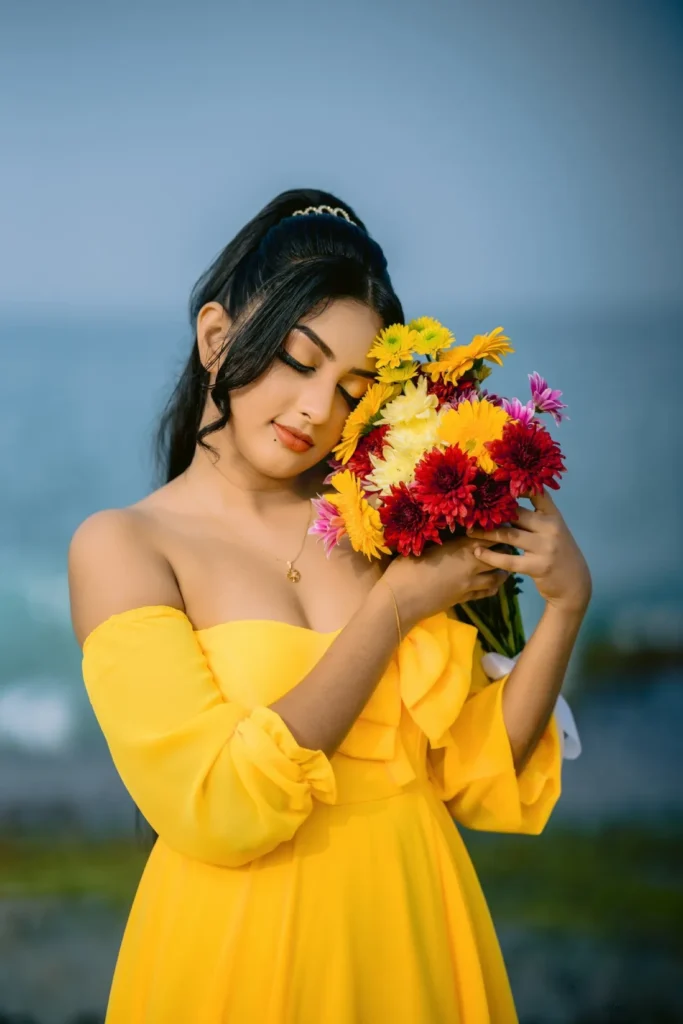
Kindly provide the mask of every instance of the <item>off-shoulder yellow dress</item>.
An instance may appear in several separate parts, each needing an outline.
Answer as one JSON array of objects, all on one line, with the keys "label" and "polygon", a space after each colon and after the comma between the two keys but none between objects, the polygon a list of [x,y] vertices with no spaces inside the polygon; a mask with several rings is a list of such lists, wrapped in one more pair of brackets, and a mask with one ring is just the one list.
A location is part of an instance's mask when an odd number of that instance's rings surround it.
[{"label": "off-shoulder yellow dress", "polygon": [[334,756],[301,747],[270,704],[304,678],[337,635],[268,620],[235,621],[196,631],[185,613],[163,604],[116,613],[91,631],[83,647],[83,676],[88,695],[120,776],[136,804],[159,835],[146,863],[122,939],[109,997],[106,1024],[503,1024],[517,1020],[507,974],[486,902],[455,821],[476,829],[537,834],[542,830],[561,791],[561,741],[554,715],[531,759],[517,777],[502,716],[501,697],[508,675],[491,684],[483,673],[476,629],[440,613],[421,622],[405,636],[367,705]]}]

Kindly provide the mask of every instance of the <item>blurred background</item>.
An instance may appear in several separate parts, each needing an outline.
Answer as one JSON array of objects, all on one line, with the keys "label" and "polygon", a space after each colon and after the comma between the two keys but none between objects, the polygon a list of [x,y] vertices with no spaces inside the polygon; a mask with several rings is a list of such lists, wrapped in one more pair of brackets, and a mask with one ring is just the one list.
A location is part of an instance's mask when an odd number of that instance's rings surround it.
[{"label": "blurred background", "polygon": [[[0,1024],[93,1024],[101,1022],[122,930],[148,850],[135,835],[133,804],[116,776],[81,683],[80,652],[69,622],[66,551],[74,528],[94,510],[130,504],[156,486],[150,448],[155,422],[192,341],[185,309],[191,285],[219,250],[268,201],[287,187],[326,188],[354,206],[382,246],[408,318],[431,314],[450,326],[460,344],[501,324],[516,350],[493,379],[496,392],[528,398],[527,373],[536,370],[563,392],[570,419],[550,430],[566,452],[567,474],[556,500],[592,567],[595,594],[564,686],[585,748],[579,760],[565,763],[562,799],[542,837],[465,834],[495,918],[522,1024],[683,1021],[683,758],[683,624],[680,385],[683,363],[683,134],[683,5],[675,0],[574,2],[347,2],[343,5],[193,2],[91,4],[27,0],[0,6],[0,345],[0,458]],[[541,611],[531,592],[522,599],[529,633]]]}]

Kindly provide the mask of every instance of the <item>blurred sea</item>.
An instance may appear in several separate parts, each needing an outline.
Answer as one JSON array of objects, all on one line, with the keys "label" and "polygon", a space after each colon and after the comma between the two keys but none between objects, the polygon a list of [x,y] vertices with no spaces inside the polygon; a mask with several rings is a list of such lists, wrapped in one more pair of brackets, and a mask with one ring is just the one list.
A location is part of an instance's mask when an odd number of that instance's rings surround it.
[{"label": "blurred sea", "polygon": [[[28,319],[17,314],[0,316],[3,372],[0,376],[0,443],[3,497],[0,517],[0,817],[46,813],[49,806],[72,802],[76,793],[105,819],[131,820],[81,683],[79,650],[70,626],[66,569],[67,544],[76,526],[94,510],[131,503],[158,484],[153,478],[151,443],[156,420],[189,348],[190,336],[181,315],[124,317],[94,312],[88,317],[61,313]],[[586,630],[597,630],[624,651],[644,643],[681,646],[683,607],[679,395],[683,364],[680,309],[641,308],[468,311],[430,310],[453,329],[460,344],[502,323],[516,350],[488,381],[491,391],[528,398],[527,373],[537,370],[564,393],[570,419],[550,430],[563,446],[568,470],[557,500],[592,568],[595,594]],[[683,687],[679,671],[654,669],[638,682],[582,695],[577,717],[584,744],[582,759],[569,765],[560,813],[575,816],[681,813],[683,796],[674,780],[683,715]],[[528,632],[541,609],[529,592],[523,598]],[[574,663],[564,691],[569,698],[580,684]]]}]

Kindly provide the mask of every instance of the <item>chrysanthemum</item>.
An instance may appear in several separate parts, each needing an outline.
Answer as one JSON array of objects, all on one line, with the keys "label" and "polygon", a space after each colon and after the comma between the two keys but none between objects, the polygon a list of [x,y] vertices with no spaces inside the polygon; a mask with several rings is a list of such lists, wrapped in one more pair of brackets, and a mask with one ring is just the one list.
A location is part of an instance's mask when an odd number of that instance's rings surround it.
[{"label": "chrysanthemum", "polygon": [[316,535],[322,539],[326,555],[329,559],[331,551],[347,533],[345,523],[336,506],[323,497],[311,499],[316,512],[316,518],[312,525],[307,532]]},{"label": "chrysanthemum", "polygon": [[327,501],[336,508],[343,521],[353,549],[364,554],[367,558],[379,557],[380,553],[390,553],[390,549],[386,547],[379,512],[370,505],[363,495],[361,484],[357,477],[347,469],[333,477],[332,484],[339,493],[327,495]]},{"label": "chrysanthemum", "polygon": [[429,539],[442,544],[437,525],[433,518],[417,497],[414,490],[401,483],[391,489],[391,493],[385,499],[379,512],[384,528],[384,535],[386,542],[403,556],[411,555],[420,556],[425,544]]},{"label": "chrysanthemum", "polygon": [[384,366],[378,369],[376,373],[376,378],[378,382],[388,384],[401,383],[414,377],[419,368],[419,364],[411,359],[401,361],[399,366],[395,367],[389,366]]},{"label": "chrysanthemum", "polygon": [[383,329],[376,337],[371,348],[368,353],[368,357],[377,360],[376,365],[378,369],[386,366],[395,368],[400,366],[401,362],[410,358],[412,350],[413,333],[407,325],[393,324]]},{"label": "chrysanthemum", "polygon": [[434,380],[427,379],[427,394],[436,394],[440,408],[448,405],[454,408],[465,398],[470,399],[476,398],[478,394],[476,381],[468,376],[453,382],[437,376]]},{"label": "chrysanthemum", "polygon": [[515,351],[509,344],[509,339],[501,333],[504,328],[498,327],[488,334],[475,335],[472,341],[467,346],[457,346],[442,354],[439,360],[425,364],[425,370],[431,374],[432,378],[441,374],[453,382],[473,367],[475,361],[482,359],[488,359],[502,365],[501,356]]},{"label": "chrysanthemum", "polygon": [[436,410],[432,410],[428,418],[417,419],[392,427],[386,437],[386,441],[396,452],[408,456],[412,454],[417,458],[425,452],[440,443],[439,435],[440,419]]},{"label": "chrysanthemum", "polygon": [[434,380],[427,379],[427,393],[436,395],[438,403],[438,409],[447,403],[452,403],[454,406],[457,402],[457,389],[456,384],[441,377],[435,377]]},{"label": "chrysanthemum", "polygon": [[422,453],[420,450],[410,449],[395,450],[391,445],[384,445],[381,459],[371,453],[369,457],[374,469],[365,479],[364,484],[368,491],[377,491],[381,494],[388,494],[393,486],[403,482],[408,483],[412,481],[415,467]]},{"label": "chrysanthemum", "polygon": [[446,525],[453,531],[457,523],[462,523],[473,503],[474,479],[478,469],[476,459],[466,455],[456,444],[442,450],[437,448],[424,455],[415,468],[415,484],[413,490],[419,501],[443,529]]},{"label": "chrysanthemum", "polygon": [[487,442],[500,439],[503,435],[503,429],[509,418],[507,413],[501,408],[492,405],[484,400],[462,400],[456,409],[447,409],[440,414],[439,438],[449,444],[458,444],[462,451],[476,459],[480,468],[486,472],[492,472],[496,465],[487,448]]},{"label": "chrysanthemum", "polygon": [[535,407],[533,399],[523,405],[519,399],[514,398],[510,400],[506,399],[501,399],[501,406],[508,414],[511,419],[522,423],[528,426],[532,421],[535,414]]},{"label": "chrysanthemum", "polygon": [[332,456],[325,460],[330,468],[330,471],[322,482],[323,485],[327,485],[331,482],[331,478],[338,472],[342,470],[343,464]]},{"label": "chrysanthemum", "polygon": [[549,388],[545,379],[536,372],[527,376],[530,381],[532,400],[538,413],[550,412],[558,426],[563,419],[570,419],[566,414],[561,414],[560,409],[567,409],[567,405],[559,401],[563,391]]},{"label": "chrysanthemum", "polygon": [[417,378],[417,383],[411,380],[406,381],[402,393],[395,397],[385,405],[377,422],[389,424],[393,426],[404,424],[417,419],[428,419],[432,416],[438,405],[438,397],[427,393],[427,379],[422,375]]},{"label": "chrysanthemum", "polygon": [[517,513],[517,506],[516,499],[511,495],[509,482],[496,480],[493,476],[482,471],[478,471],[474,479],[474,501],[463,520],[462,524],[465,528],[478,527],[486,531],[494,529],[503,523],[513,521]]},{"label": "chrysanthemum", "polygon": [[370,433],[360,438],[357,447],[347,463],[347,468],[362,481],[372,472],[373,468],[370,456],[374,455],[379,459],[386,442],[386,436],[390,429],[388,425],[382,425],[373,427]]},{"label": "chrysanthemum", "polygon": [[344,424],[341,441],[333,450],[333,454],[337,457],[342,464],[346,464],[353,453],[361,436],[368,431],[379,412],[385,402],[398,393],[398,385],[393,385],[373,383],[368,389],[358,405],[349,415]]},{"label": "chrysanthemum", "polygon": [[566,470],[560,446],[551,437],[547,430],[536,420],[528,425],[513,420],[506,424],[501,439],[490,441],[486,446],[496,465],[494,479],[502,481],[509,481],[510,491],[514,499],[525,493],[541,494],[545,486],[555,489],[559,489],[559,482],[554,479]]},{"label": "chrysanthemum", "polygon": [[454,343],[455,338],[451,331],[434,318],[428,317],[422,317],[410,321],[408,328],[416,333],[412,340],[413,351],[418,354],[434,357],[440,352],[449,348]]}]

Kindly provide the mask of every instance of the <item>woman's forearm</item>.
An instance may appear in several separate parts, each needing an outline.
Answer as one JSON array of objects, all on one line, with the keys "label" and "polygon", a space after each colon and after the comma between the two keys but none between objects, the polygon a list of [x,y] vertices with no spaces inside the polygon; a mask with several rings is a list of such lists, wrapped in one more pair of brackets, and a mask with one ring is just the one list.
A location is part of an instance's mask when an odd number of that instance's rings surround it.
[{"label": "woman's forearm", "polygon": [[504,720],[517,770],[521,771],[532,754],[549,722],[565,676],[570,657],[587,608],[562,609],[547,603],[542,617],[519,657],[504,688],[502,705]]},{"label": "woman's forearm", "polygon": [[[320,749],[330,757],[341,743],[360,714],[385,671],[399,640],[394,604],[388,585],[377,581],[362,605],[307,676],[286,694],[269,706],[279,714],[301,746],[311,749]],[[415,624],[404,616],[401,624],[403,636]]]}]

